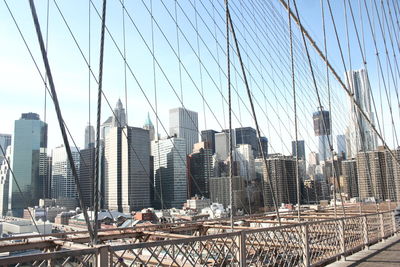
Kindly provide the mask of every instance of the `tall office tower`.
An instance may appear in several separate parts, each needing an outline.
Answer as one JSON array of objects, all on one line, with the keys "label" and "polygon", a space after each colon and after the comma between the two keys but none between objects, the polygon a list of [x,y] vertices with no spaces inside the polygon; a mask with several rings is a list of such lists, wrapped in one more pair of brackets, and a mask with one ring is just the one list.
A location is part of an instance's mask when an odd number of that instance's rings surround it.
[{"label": "tall office tower", "polygon": [[356,157],[358,178],[359,193],[359,197],[362,199],[370,197],[373,197],[378,200],[384,200],[388,198],[387,182],[385,164],[385,154],[380,151],[370,151],[366,152],[359,152]]},{"label": "tall office tower", "polygon": [[349,198],[357,197],[359,196],[358,191],[358,180],[357,169],[356,160],[345,160],[341,162],[342,170],[342,179],[341,184],[343,187],[343,193],[347,194]]},{"label": "tall office tower", "polygon": [[[223,176],[221,177],[212,177],[210,180],[210,197],[211,201],[222,204],[226,209],[230,204],[230,176]],[[233,196],[233,210],[241,209],[246,206],[245,191],[245,181],[244,177],[238,176],[234,176],[232,180],[233,190],[232,192]]]},{"label": "tall office tower", "polygon": [[114,110],[114,114],[112,117],[112,127],[124,127],[127,125],[126,116],[125,110],[120,99],[118,99],[116,106]]},{"label": "tall office tower", "polygon": [[149,131],[149,135],[150,141],[153,141],[155,138],[155,129],[153,124],[150,118],[150,114],[148,112],[147,117],[147,118],[143,126],[144,129]]},{"label": "tall office tower", "polygon": [[[67,198],[74,199],[78,197],[77,189],[71,166],[64,145],[60,145],[62,146],[57,147],[52,150],[52,171],[51,186],[52,197],[57,199],[62,198]],[[72,155],[77,173],[79,175],[80,162],[80,158],[79,149],[75,147],[71,147]]]},{"label": "tall office tower", "polygon": [[318,111],[313,113],[313,121],[315,137],[316,136],[318,137],[319,161],[324,161],[331,157],[330,149],[329,145],[328,138],[331,133],[331,130],[330,115],[329,111],[323,110],[322,111]]},{"label": "tall office tower", "polygon": [[[304,140],[298,140],[297,143],[297,152],[299,159],[300,160],[304,160],[306,159],[305,154],[305,145]],[[296,141],[292,141],[292,156],[295,157],[296,157]]]},{"label": "tall office tower", "polygon": [[95,148],[91,146],[90,148],[84,149],[80,151],[80,161],[79,178],[82,195],[83,200],[85,207],[93,207],[94,187],[95,165]]},{"label": "tall office tower", "polygon": [[47,148],[42,148],[40,149],[39,162],[39,178],[43,183],[42,192],[42,197],[45,198],[49,198],[51,195],[51,186],[50,188],[51,182],[51,167],[49,164],[49,158],[50,158],[47,154]]},{"label": "tall office tower", "polygon": [[150,206],[150,189],[149,185],[150,159],[150,146],[149,131],[141,128],[125,126],[127,127],[111,127],[105,141],[104,163],[105,197],[105,205],[111,210],[117,210],[121,212],[127,212],[139,210]]},{"label": "tall office tower", "polygon": [[22,191],[23,199],[14,181],[9,185],[11,186],[10,193],[11,200],[9,203],[11,209],[14,216],[22,217],[26,202],[30,206],[34,206],[38,204],[39,199],[43,197],[43,181],[40,175],[40,166],[39,164],[43,149],[47,149],[47,124],[40,120],[39,115],[34,113],[23,113],[20,119],[15,121],[11,159],[11,165],[17,181]]},{"label": "tall office tower", "polygon": [[197,144],[199,139],[198,134],[198,112],[191,111],[180,107],[179,108],[169,109],[169,132],[170,136],[175,136],[179,138],[183,138],[186,143],[186,156],[192,152],[193,146],[196,142]]},{"label": "tall office tower", "polygon": [[95,147],[95,134],[94,127],[92,125],[88,124],[85,128],[85,140],[84,147],[85,149]]},{"label": "tall office tower", "polygon": [[211,130],[205,130],[201,131],[201,141],[203,142],[207,142],[209,143],[209,147],[214,155],[216,151],[215,138],[215,134],[219,133],[218,132],[210,129]]},{"label": "tall office tower", "polygon": [[[268,138],[266,137],[262,137],[260,138],[261,144],[262,149],[264,153],[265,158],[266,157],[268,157]],[[258,157],[262,157],[262,155],[261,151],[259,151],[258,156]]]},{"label": "tall office tower", "polygon": [[186,161],[186,142],[183,138],[171,137],[170,138],[157,140],[151,142],[151,154],[154,158],[154,170],[155,196],[156,202],[164,208],[181,208],[187,197],[187,184]]},{"label": "tall office tower", "polygon": [[[350,118],[348,127],[346,133],[348,137],[349,143],[347,146],[347,154],[348,158],[354,158],[359,151],[371,151],[377,149],[377,136],[364,118],[358,110],[354,103],[349,98],[349,110]],[[372,112],[371,97],[371,89],[367,72],[363,69],[350,71],[346,74],[349,89],[354,96],[354,100],[361,108],[371,122],[375,123],[374,113]]]},{"label": "tall office tower", "polygon": [[[222,133],[216,133],[215,136],[215,151],[217,159],[220,160],[224,161],[228,158],[230,149],[229,146],[229,133],[225,132],[220,132]],[[234,145],[231,146],[234,148]]]},{"label": "tall office tower", "polygon": [[189,169],[188,173],[189,195],[191,197],[196,195],[199,196],[203,196],[209,199],[209,180],[212,175],[212,151],[209,147],[209,142],[201,142],[194,145],[193,153],[192,153],[187,157],[188,162],[187,164]]},{"label": "tall office tower", "polygon": [[400,161],[400,149],[395,149],[397,150],[392,150],[395,155],[395,157],[387,158],[387,161],[392,161],[393,172],[395,187],[395,199],[396,201],[400,201],[400,164],[397,162]]},{"label": "tall office tower", "polygon": [[344,135],[338,135],[336,136],[337,146],[337,153],[339,157],[346,158],[346,136]]},{"label": "tall office tower", "polygon": [[5,152],[6,157],[0,162],[0,216],[5,216],[8,210],[9,196],[9,186],[10,178],[12,179],[12,177],[10,177],[10,170],[8,163],[9,161],[10,163],[11,151],[11,146],[8,146]]},{"label": "tall office tower", "polygon": [[[4,152],[5,153],[7,149],[7,147],[11,145],[11,135],[9,134],[1,134],[0,132],[0,146]],[[3,154],[3,153],[0,149],[0,162],[2,162],[4,157]]]},{"label": "tall office tower", "polygon": [[234,160],[239,163],[239,175],[245,179],[247,181],[251,181],[255,179],[256,178],[255,171],[255,164],[252,147],[248,144],[240,144],[235,148],[234,155]]},{"label": "tall office tower", "polygon": [[[382,147],[378,147],[379,150],[384,154],[385,162],[384,166],[382,166],[385,170],[387,194],[386,199],[390,199],[392,201],[398,201],[398,194],[400,193],[396,189],[399,187],[400,183],[400,179],[399,174],[400,173],[396,172],[396,168],[399,168],[399,165],[390,152]],[[399,149],[395,150],[391,150],[397,158],[399,154]]]},{"label": "tall office tower", "polygon": [[239,128],[235,129],[236,140],[236,144],[247,144],[251,145],[251,146],[253,153],[254,158],[258,157],[260,152],[259,149],[259,144],[257,136],[257,133],[255,129],[251,127],[243,127]]},{"label": "tall office tower", "polygon": [[[294,158],[290,157],[280,156],[269,158],[268,157],[267,161],[269,176],[271,180],[273,187],[274,192],[277,202],[278,206],[282,203],[289,203],[296,204],[297,202],[296,176],[295,172],[296,168],[296,162]],[[265,166],[263,166],[264,188],[264,195],[265,199],[264,202],[267,207],[273,207],[273,198],[272,198],[270,186],[268,182]]]}]

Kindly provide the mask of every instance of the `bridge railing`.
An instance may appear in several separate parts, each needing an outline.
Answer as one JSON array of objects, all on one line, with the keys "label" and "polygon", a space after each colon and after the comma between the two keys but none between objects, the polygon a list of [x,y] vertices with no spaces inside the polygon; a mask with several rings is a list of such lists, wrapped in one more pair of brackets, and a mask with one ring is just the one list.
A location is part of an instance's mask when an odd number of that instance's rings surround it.
[{"label": "bridge railing", "polygon": [[96,247],[77,250],[48,251],[44,253],[0,258],[0,266],[12,264],[19,264],[23,266],[84,266],[88,265],[95,266],[317,266],[338,259],[382,240],[392,235],[398,231],[393,211],[375,213],[335,219],[314,221],[275,227],[246,230],[210,235],[170,240],[166,240],[138,243],[107,243]]}]

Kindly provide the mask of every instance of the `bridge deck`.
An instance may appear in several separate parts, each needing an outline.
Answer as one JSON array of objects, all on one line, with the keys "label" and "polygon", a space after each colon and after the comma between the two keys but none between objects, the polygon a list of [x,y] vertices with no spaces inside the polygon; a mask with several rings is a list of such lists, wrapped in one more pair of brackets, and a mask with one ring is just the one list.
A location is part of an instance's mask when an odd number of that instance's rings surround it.
[{"label": "bridge deck", "polygon": [[383,242],[380,242],[372,246],[370,246],[368,250],[364,250],[347,257],[345,261],[338,261],[327,266],[331,267],[351,267],[355,266],[360,267],[369,267],[382,266],[389,267],[400,266],[400,235],[398,235],[388,239]]}]

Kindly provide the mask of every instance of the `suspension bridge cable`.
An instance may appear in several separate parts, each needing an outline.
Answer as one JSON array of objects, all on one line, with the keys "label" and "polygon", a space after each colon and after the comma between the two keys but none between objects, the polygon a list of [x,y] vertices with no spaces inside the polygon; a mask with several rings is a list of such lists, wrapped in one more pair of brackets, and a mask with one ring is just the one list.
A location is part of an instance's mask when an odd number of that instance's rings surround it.
[{"label": "suspension bridge cable", "polygon": [[85,219],[91,239],[94,238],[93,234],[93,230],[91,226],[85,206],[82,198],[82,194],[80,186],[80,182],[78,176],[75,166],[65,129],[62,116],[55,89],[55,87],[52,76],[47,56],[45,49],[42,35],[36,12],[35,7],[33,0],[29,1],[32,14],[40,47],[42,55],[49,81],[50,87],[52,94],[55,107],[60,128],[63,138],[70,165],[71,170],[77,187],[78,196],[79,200]]},{"label": "suspension bridge cable", "polygon": [[[241,56],[237,38],[236,37],[234,25],[233,25],[231,16],[230,15],[229,8],[227,5],[227,15],[229,20],[229,24],[232,35],[235,45],[237,52],[238,58],[240,62],[242,73],[250,103],[253,117],[255,123],[257,135],[258,137],[259,146],[262,147],[261,140],[261,136],[259,127],[255,111],[251,93],[249,87],[247,80],[246,72],[243,63]],[[263,158],[266,171],[267,181],[268,179],[270,190],[271,188],[271,194],[273,199],[276,215],[280,224],[281,224],[281,220],[278,207],[274,189],[270,178],[270,174],[268,172],[268,166],[265,155],[263,149],[261,149],[262,158]]]},{"label": "suspension bridge cable", "polygon": [[[390,151],[390,154],[396,159],[396,163],[400,165],[400,160],[395,157],[393,152],[388,146],[381,134],[379,133],[374,125],[360,106],[356,101],[355,102],[354,96],[343,82],[342,80],[323,53],[319,48],[313,39],[309,34],[304,27],[299,21],[299,20],[293,12],[289,12],[294,20],[301,30],[302,31],[323,61],[325,61],[328,65],[330,70],[335,78],[339,83],[341,87],[345,90],[345,92],[349,95],[350,99],[356,107],[359,112],[360,112],[362,116],[367,122],[372,129],[377,135],[380,140],[381,140],[383,145],[386,149]],[[287,7],[286,3],[283,0],[279,0],[286,9]]]},{"label": "suspension bridge cable", "polygon": [[[296,179],[297,197],[298,221],[300,222],[301,218],[300,199],[300,187],[299,170],[299,166],[298,139],[297,118],[297,109],[296,94],[295,75],[295,71],[293,53],[293,46],[292,29],[290,13],[288,11],[288,25],[289,31],[290,47],[291,61],[290,63],[292,71],[292,79],[293,97],[294,117],[295,139],[295,145],[296,167],[296,171],[295,169]],[[288,6],[290,10],[290,0],[288,0]]]}]

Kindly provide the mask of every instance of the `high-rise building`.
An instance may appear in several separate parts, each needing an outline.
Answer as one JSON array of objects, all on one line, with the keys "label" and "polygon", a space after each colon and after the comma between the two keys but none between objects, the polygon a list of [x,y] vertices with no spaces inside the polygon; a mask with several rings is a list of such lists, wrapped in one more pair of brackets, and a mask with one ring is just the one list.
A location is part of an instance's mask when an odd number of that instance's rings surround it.
[{"label": "high-rise building", "polygon": [[[347,146],[346,146],[348,158],[354,158],[359,151],[371,151],[377,149],[377,136],[357,108],[351,99],[349,99],[349,106],[350,122],[346,131],[348,142]],[[365,69],[361,69],[359,70],[352,70],[346,73],[348,87],[353,96],[355,101],[367,116],[373,124],[375,119],[372,111],[371,98],[371,90],[368,75]]]},{"label": "high-rise building", "polygon": [[331,133],[330,112],[325,110],[321,110],[313,113],[313,121],[315,137],[316,135],[318,138],[319,160],[320,161],[324,161],[331,157],[330,149],[328,140],[329,136]]},{"label": "high-rise building", "polygon": [[[11,135],[9,134],[1,134],[0,132],[0,146],[4,152],[5,153],[7,149],[7,147],[11,145]],[[0,162],[2,162],[4,157],[2,152],[0,148]]]},{"label": "high-rise building", "polygon": [[358,180],[357,169],[356,160],[345,160],[341,162],[342,170],[342,179],[341,184],[343,188],[343,193],[347,194],[349,198],[357,197],[359,196],[358,191]]},{"label": "high-rise building", "polygon": [[[263,150],[265,158],[266,157],[268,157],[268,138],[266,137],[261,137],[260,139],[261,145],[262,150]],[[262,157],[262,155],[261,151],[259,151],[258,156],[258,157]]]},{"label": "high-rise building", "polygon": [[155,202],[163,208],[181,208],[184,202],[186,202],[187,196],[187,184],[186,161],[186,139],[175,137],[169,137],[171,138],[156,140],[151,142],[151,153],[154,158],[154,164]]},{"label": "high-rise building", "polygon": [[14,181],[10,183],[11,187],[10,192],[11,201],[9,203],[14,216],[22,217],[25,206],[25,203],[30,206],[34,206],[38,204],[40,198],[43,198],[43,178],[40,174],[40,158],[45,154],[45,150],[47,147],[47,125],[45,122],[41,121],[39,115],[34,113],[23,113],[20,119],[15,121],[11,159],[11,165],[17,181],[22,191],[22,196]]},{"label": "high-rise building", "polygon": [[10,169],[8,163],[9,161],[10,163],[11,151],[11,146],[8,146],[5,152],[6,157],[0,162],[0,216],[5,216],[8,210],[9,196],[9,185],[10,179],[12,179],[10,176]]},{"label": "high-rise building", "polygon": [[170,136],[175,136],[179,138],[183,138],[186,143],[186,155],[190,154],[192,151],[194,143],[198,143],[199,138],[198,133],[198,112],[191,111],[180,107],[179,108],[169,109],[169,132]]},{"label": "high-rise building", "polygon": [[215,134],[219,133],[218,132],[210,129],[211,130],[205,130],[201,131],[201,141],[204,142],[208,142],[210,148],[212,152],[212,154],[215,154],[216,150],[215,141]]},{"label": "high-rise building", "polygon": [[[297,150],[298,158],[302,160],[304,160],[306,159],[305,154],[305,145],[304,140],[298,140],[297,143]],[[296,157],[296,141],[292,141],[292,156],[295,157]]]},{"label": "high-rise building", "polygon": [[150,180],[150,146],[149,131],[141,128],[125,126],[127,127],[111,127],[105,141],[104,162],[105,206],[111,210],[117,210],[121,212],[127,212],[139,210],[150,206],[150,189],[149,184]]},{"label": "high-rise building", "polygon": [[82,196],[83,202],[86,207],[93,207],[94,187],[95,165],[95,147],[84,149],[80,151],[80,161],[79,178]]},{"label": "high-rise building", "polygon": [[257,135],[257,133],[255,129],[251,127],[243,127],[239,128],[236,128],[235,131],[236,140],[236,144],[246,144],[251,145],[251,146],[253,153],[254,158],[258,157],[260,153],[259,149],[259,145]]},{"label": "high-rise building", "polygon": [[[210,197],[212,202],[223,204],[226,209],[230,204],[230,176],[223,176],[221,177],[212,177],[210,180]],[[246,201],[245,196],[245,179],[240,176],[234,176],[232,180],[233,190],[232,192],[233,196],[233,210],[242,209],[245,205]]]},{"label": "high-rise building", "polygon": [[212,152],[210,148],[208,142],[201,142],[194,145],[193,153],[190,154],[187,159],[189,163],[187,163],[189,170],[188,172],[189,196],[192,197],[196,195],[200,197],[201,196],[209,198],[209,180],[212,175]]},{"label": "high-rise building", "polygon": [[118,99],[116,106],[114,110],[114,116],[112,116],[112,127],[124,127],[127,125],[126,116],[125,110],[120,99]]},{"label": "high-rise building", "polygon": [[238,144],[234,152],[234,160],[239,163],[239,173],[242,178],[243,176],[246,181],[251,181],[255,179],[256,178],[255,169],[255,164],[253,152],[251,145],[247,144]]},{"label": "high-rise building", "polygon": [[344,135],[338,135],[336,136],[337,146],[337,153],[339,157],[346,158],[346,136]]},{"label": "high-rise building", "polygon": [[[215,152],[218,160],[220,160],[224,161],[228,158],[230,149],[229,146],[229,133],[225,132],[220,132],[222,133],[216,133],[215,136]],[[232,145],[232,149],[235,146],[234,139],[232,139],[233,144]]]},{"label": "high-rise building", "polygon": [[147,118],[143,126],[144,129],[149,131],[149,135],[150,141],[153,141],[155,138],[155,129],[153,124],[150,118],[150,114],[148,112]]},{"label": "high-rise building", "polygon": [[[269,177],[271,181],[278,206],[282,203],[290,203],[295,204],[297,203],[296,174],[296,162],[294,158],[290,157],[280,156],[275,157],[271,157],[267,159],[267,163],[268,167]],[[273,198],[272,198],[270,186],[268,182],[266,170],[264,164],[263,168],[264,188],[264,195],[265,199],[264,202],[267,207],[273,207]]]},{"label": "high-rise building", "polygon": [[92,125],[88,124],[85,128],[85,140],[84,147],[85,149],[90,148],[95,146],[95,134],[94,127]]},{"label": "high-rise building", "polygon": [[385,163],[385,154],[380,151],[369,151],[365,152],[359,152],[356,157],[358,178],[359,196],[362,199],[370,197],[373,197],[378,200],[383,200],[387,199],[388,195],[386,174]]},{"label": "high-rise building", "polygon": [[[78,197],[77,189],[71,166],[64,145],[60,145],[62,146],[57,147],[52,150],[52,168],[51,187],[52,197],[57,199],[64,198],[74,199]],[[79,175],[80,162],[80,158],[79,149],[75,147],[71,147],[71,151],[77,173]]]}]

